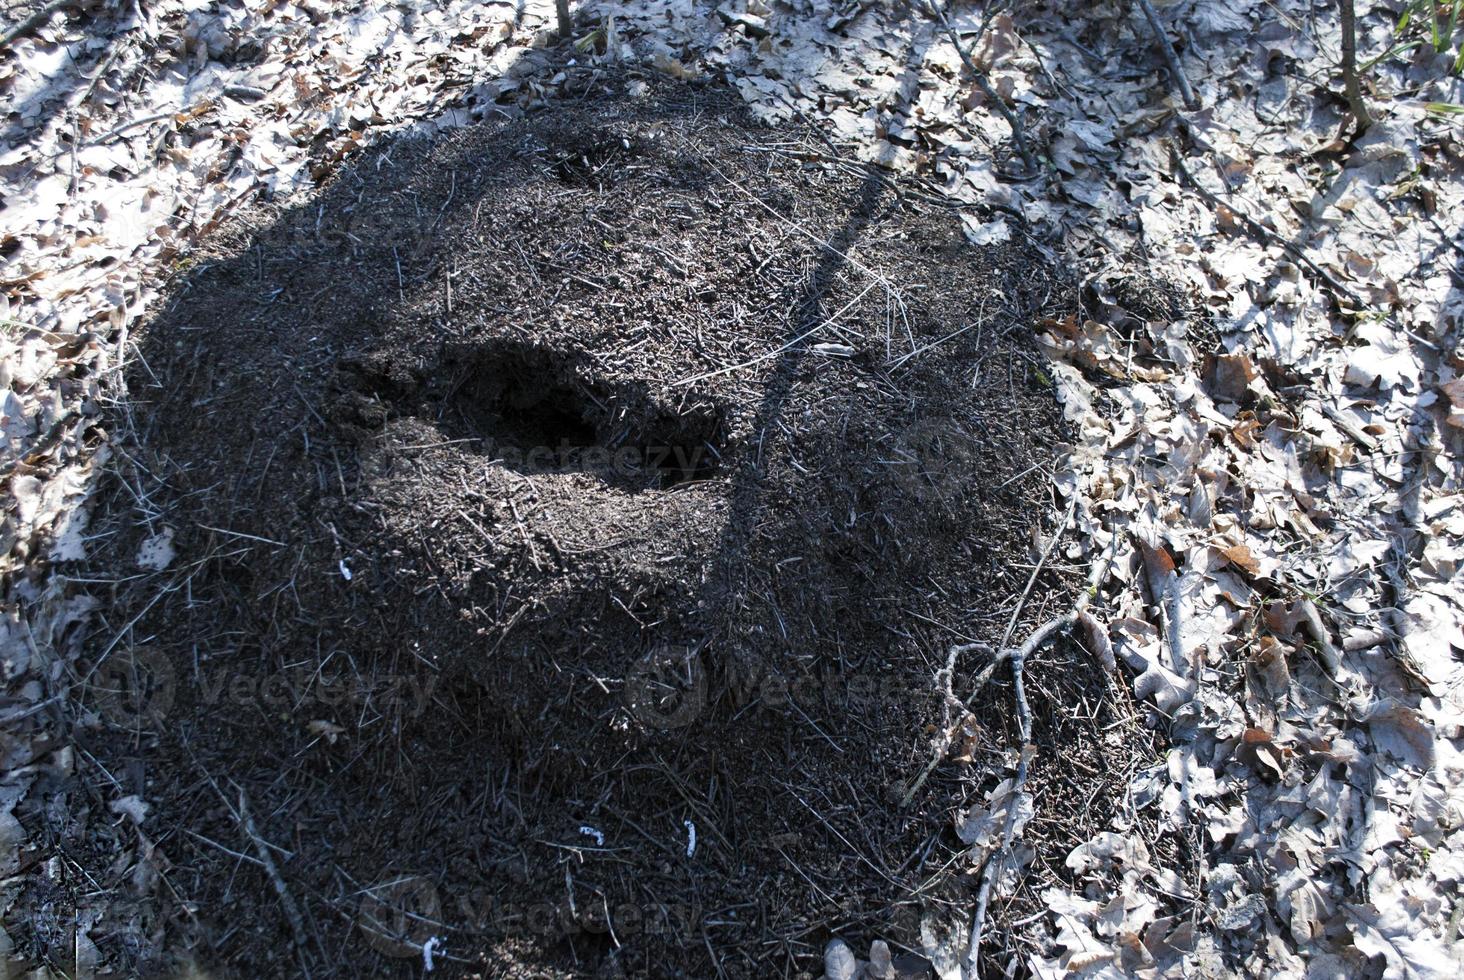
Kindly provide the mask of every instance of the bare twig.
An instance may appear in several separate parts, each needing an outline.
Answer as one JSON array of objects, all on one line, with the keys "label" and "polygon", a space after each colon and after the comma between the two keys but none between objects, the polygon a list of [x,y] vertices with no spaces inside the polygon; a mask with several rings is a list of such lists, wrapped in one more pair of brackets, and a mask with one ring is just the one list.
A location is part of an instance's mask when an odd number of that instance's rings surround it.
[{"label": "bare twig", "polygon": [[248,806],[246,795],[241,788],[236,817],[252,844],[255,852],[279,898],[292,931],[292,935],[303,964],[303,955],[307,945],[306,935],[300,910],[288,888],[268,845],[260,835]]},{"label": "bare twig", "polygon": [[1221,200],[1197,181],[1187,168],[1177,147],[1172,142],[1169,147],[1172,162],[1183,181],[1191,187],[1213,208],[1223,207],[1233,215],[1251,234],[1259,239],[1277,244],[1316,275],[1338,298],[1346,299],[1358,309],[1367,306],[1358,295],[1339,282],[1328,272],[1312,260],[1297,246],[1236,208],[1233,204]]},{"label": "bare twig", "polygon": [[957,701],[950,687],[957,659],[963,655],[975,652],[991,653],[990,645],[981,641],[954,645],[949,649],[946,666],[937,676],[943,679],[944,691],[948,705],[958,708],[956,718],[946,729],[926,767],[907,789],[901,801],[901,807],[907,807],[945,755],[964,722],[964,716],[999,664],[1009,657],[1013,652],[1008,646],[1026,602],[1040,573],[1057,542],[1062,537],[1076,510],[1078,500],[1075,496],[1060,524],[1056,527],[1015,606],[995,655],[976,677],[964,702]]},{"label": "bare twig", "polygon": [[1017,815],[1020,811],[1033,748],[1031,744],[1031,711],[1025,695],[1024,672],[1026,660],[1051,639],[1072,629],[1092,603],[1111,566],[1118,539],[1117,534],[1101,560],[1095,562],[1087,584],[1070,611],[1045,623],[1036,629],[1020,647],[1007,653],[1007,658],[1011,663],[1021,745],[1017,769],[1008,799],[1001,843],[988,859],[983,869],[962,975],[972,979],[979,975],[978,963],[979,951],[991,889],[1009,853],[1015,836]]},{"label": "bare twig", "polygon": [[0,50],[7,48],[17,39],[45,24],[56,13],[79,4],[79,0],[52,0],[0,35]]},{"label": "bare twig", "polygon": [[1171,77],[1186,108],[1192,111],[1199,108],[1200,104],[1186,75],[1170,40],[1150,0],[1137,0],[1157,40]]},{"label": "bare twig", "polygon": [[1355,0],[1340,0],[1342,44],[1342,70],[1346,97],[1355,120],[1357,136],[1363,134],[1373,123],[1362,92],[1356,57],[1356,27]]},{"label": "bare twig", "polygon": [[1334,405],[1329,402],[1324,401],[1320,403],[1322,412],[1347,435],[1365,449],[1371,452],[1376,452],[1379,447],[1378,440],[1361,429],[1356,422],[1345,415]]},{"label": "bare twig", "polygon": [[963,45],[947,17],[943,6],[935,0],[927,0],[927,10],[938,22],[955,48],[963,63],[989,102],[994,105],[1011,128],[1015,145],[1028,171],[1027,176],[1034,176],[1040,172],[1039,164],[1028,146],[1022,124],[1016,115],[990,84],[985,71],[977,65]]},{"label": "bare twig", "polygon": [[[1169,146],[1172,163],[1184,183],[1190,186],[1213,208],[1223,207],[1255,237],[1261,241],[1275,243],[1313,273],[1338,300],[1347,300],[1355,309],[1364,310],[1368,305],[1364,299],[1337,280],[1334,276],[1311,259],[1300,247],[1239,210],[1230,202],[1222,201],[1198,182],[1187,168],[1177,147],[1171,142]],[[1415,342],[1437,353],[1441,352],[1441,346],[1390,317],[1387,322]]]},{"label": "bare twig", "polygon": [[572,30],[568,0],[555,0],[555,7],[558,25],[558,33],[561,40],[567,40],[571,38]]},{"label": "bare twig", "polygon": [[1026,602],[1030,595],[1036,581],[1057,543],[1064,534],[1076,511],[1078,503],[1078,498],[1075,494],[1061,523],[1055,528],[1028,580],[1021,597],[1014,608],[998,649],[1004,650],[1008,648]]}]

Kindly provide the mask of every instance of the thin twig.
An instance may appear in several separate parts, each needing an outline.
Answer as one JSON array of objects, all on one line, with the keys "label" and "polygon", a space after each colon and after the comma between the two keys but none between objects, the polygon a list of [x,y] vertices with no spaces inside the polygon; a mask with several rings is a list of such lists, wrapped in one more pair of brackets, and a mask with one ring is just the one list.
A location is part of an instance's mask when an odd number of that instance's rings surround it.
[{"label": "thin twig", "polygon": [[1334,405],[1328,402],[1320,402],[1322,413],[1335,424],[1346,434],[1361,446],[1370,452],[1376,452],[1379,447],[1378,441],[1372,436],[1361,429],[1356,422],[1345,415]]},{"label": "thin twig", "polygon": [[1359,309],[1366,305],[1358,295],[1339,282],[1328,272],[1308,257],[1300,248],[1237,209],[1233,204],[1221,200],[1198,182],[1187,168],[1177,147],[1171,142],[1169,146],[1172,163],[1184,182],[1189,185],[1213,208],[1224,207],[1254,236],[1262,240],[1280,245],[1285,251],[1312,271],[1337,297],[1345,299]]},{"label": "thin twig", "polygon": [[131,120],[105,133],[82,145],[80,149],[87,149],[102,145],[109,141],[134,128],[162,120],[174,118],[187,109],[171,109]]},{"label": "thin twig", "polygon": [[1079,497],[1075,494],[1062,521],[1054,530],[1027,582],[1023,592],[1009,620],[998,649],[1004,650],[1008,648],[1024,607],[1041,572],[1057,543],[1064,534],[1076,511]]},{"label": "thin twig", "polygon": [[0,35],[0,51],[8,47],[12,42],[45,24],[56,13],[79,4],[79,0],[51,0],[51,1]]},{"label": "thin twig", "polygon": [[[1169,145],[1171,160],[1183,183],[1193,188],[1212,209],[1223,207],[1257,239],[1276,244],[1312,272],[1339,302],[1345,299],[1357,310],[1367,309],[1368,305],[1365,300],[1340,282],[1330,273],[1315,262],[1297,245],[1238,210],[1232,203],[1221,200],[1197,181],[1186,166],[1177,146],[1171,141]],[[1437,353],[1442,353],[1439,345],[1389,317],[1388,322],[1415,342]]]},{"label": "thin twig", "polygon": [[1164,28],[1150,0],[1138,0],[1146,18],[1158,41],[1159,47],[1164,58],[1170,75],[1179,91],[1183,103],[1187,109],[1193,111],[1199,108],[1200,104],[1187,77]]},{"label": "thin twig", "polygon": [[267,843],[259,833],[248,806],[246,794],[241,788],[236,817],[248,837],[281,902],[292,931],[294,941],[304,966],[304,952],[307,946],[306,935],[300,910],[293,897],[276,863]]},{"label": "thin twig", "polygon": [[963,63],[989,102],[994,105],[1011,128],[1017,150],[1028,170],[1027,176],[1034,176],[1040,172],[1039,164],[1028,146],[1022,124],[1016,115],[990,84],[985,71],[977,65],[964,47],[947,17],[943,6],[935,0],[927,0],[927,9],[938,22],[956,49]]},{"label": "thin twig", "polygon": [[1025,695],[1024,672],[1026,660],[1051,639],[1072,629],[1094,600],[1112,564],[1119,536],[1115,536],[1101,561],[1095,562],[1087,584],[1070,611],[1039,626],[1019,648],[1006,654],[1012,665],[1013,683],[1021,744],[1017,769],[1008,799],[1001,844],[989,857],[983,869],[963,970],[963,977],[972,978],[979,976],[978,960],[980,944],[992,886],[1010,851],[1016,830],[1016,817],[1021,808],[1024,789],[1034,748],[1031,744],[1031,711]]},{"label": "thin twig", "polygon": [[958,708],[955,720],[949,724],[926,767],[907,789],[901,801],[901,807],[907,807],[935,769],[944,758],[964,722],[965,715],[994,672],[995,668],[1013,653],[1008,646],[1026,602],[1032,591],[1038,576],[1045,565],[1058,540],[1062,537],[1076,510],[1078,498],[1074,497],[1061,523],[1056,527],[1015,606],[995,655],[976,677],[964,702],[958,702],[950,688],[956,661],[960,656],[974,652],[991,652],[990,645],[981,641],[954,645],[949,649],[946,666],[938,676],[943,676],[947,704]]}]

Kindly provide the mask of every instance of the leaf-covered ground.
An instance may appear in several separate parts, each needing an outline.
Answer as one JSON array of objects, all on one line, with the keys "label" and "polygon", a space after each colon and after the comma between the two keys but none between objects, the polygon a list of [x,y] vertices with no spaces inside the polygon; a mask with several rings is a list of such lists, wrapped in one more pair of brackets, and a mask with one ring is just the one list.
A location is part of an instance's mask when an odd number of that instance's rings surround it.
[{"label": "leaf-covered ground", "polygon": [[[1158,9],[1199,106],[1185,108],[1138,4],[954,5],[949,19],[997,95],[1016,111],[1041,170],[1033,175],[1013,146],[1010,127],[935,22],[905,3],[576,3],[577,59],[636,64],[680,77],[725,77],[768,120],[805,116],[849,153],[924,175],[968,209],[967,232],[977,242],[1028,234],[1083,271],[1082,316],[1040,325],[1076,443],[1056,480],[1077,514],[1052,560],[1083,567],[1110,549],[1117,557],[1083,639],[1140,701],[1167,750],[1137,770],[1126,817],[1064,847],[1082,890],[1046,893],[1047,911],[1005,939],[1016,967],[1038,974],[1458,976],[1464,812],[1461,588],[1454,573],[1464,535],[1458,456],[1464,424],[1461,330],[1464,243],[1456,40],[1400,21],[1403,3],[1362,4],[1358,44],[1374,126],[1358,136],[1342,96],[1336,12],[1288,0],[1181,0]],[[138,3],[121,0],[65,7],[0,52],[4,387],[4,708],[0,827],[5,894],[64,859],[48,847],[69,817],[26,807],[36,782],[90,765],[65,740],[80,649],[123,639],[96,583],[70,581],[65,570],[88,548],[88,492],[110,452],[98,408],[117,396],[130,328],[200,236],[240,204],[307,190],[377,134],[514,115],[557,94],[552,3]],[[106,801],[118,868],[148,878],[147,799],[118,790]],[[930,921],[925,952],[948,975],[964,954],[962,922]],[[138,576],[176,562],[161,516]],[[77,960],[90,956],[87,920],[74,923]],[[981,664],[960,664],[952,687],[958,696]],[[30,0],[6,7],[7,24],[41,6]],[[1156,858],[1179,849],[1185,874]],[[987,838],[972,832],[974,866]]]}]

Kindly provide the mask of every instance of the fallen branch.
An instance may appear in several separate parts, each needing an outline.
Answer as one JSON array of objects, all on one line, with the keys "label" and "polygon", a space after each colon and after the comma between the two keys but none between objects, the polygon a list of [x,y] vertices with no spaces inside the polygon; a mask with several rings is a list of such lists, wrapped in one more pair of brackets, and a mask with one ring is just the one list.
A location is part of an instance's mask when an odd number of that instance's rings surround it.
[{"label": "fallen branch", "polygon": [[1101,561],[1095,562],[1087,584],[1070,611],[1039,626],[1019,648],[1008,652],[1006,659],[1010,660],[1021,745],[1017,769],[1008,799],[1001,842],[988,858],[983,870],[965,958],[962,969],[963,978],[979,977],[979,952],[991,890],[1010,851],[1029,770],[1029,761],[1036,748],[1031,745],[1032,731],[1031,711],[1025,695],[1024,670],[1027,659],[1051,639],[1072,629],[1091,605],[1110,568],[1118,539],[1117,534]]},{"label": "fallen branch", "polygon": [[1338,281],[1328,272],[1307,256],[1299,247],[1218,197],[1199,183],[1188,170],[1177,147],[1171,141],[1169,148],[1172,162],[1183,182],[1195,190],[1213,209],[1223,207],[1254,236],[1263,241],[1280,245],[1285,251],[1315,274],[1338,298],[1347,300],[1357,308],[1362,308],[1366,305],[1360,297]]},{"label": "fallen branch", "polygon": [[[1185,165],[1177,146],[1171,141],[1168,145],[1172,163],[1184,183],[1193,188],[1212,209],[1223,207],[1258,240],[1276,244],[1312,272],[1339,301],[1346,299],[1357,310],[1367,309],[1368,304],[1357,294],[1338,281],[1334,276],[1315,262],[1297,245],[1235,208],[1233,204],[1221,200],[1197,181]],[[1388,322],[1417,343],[1440,354],[1441,347],[1390,317]]]},{"label": "fallen branch", "polygon": [[1137,0],[1149,24],[1157,39],[1171,77],[1179,91],[1183,103],[1187,109],[1193,111],[1199,108],[1200,104],[1187,77],[1164,28],[1150,0]]},{"label": "fallen branch", "polygon": [[936,0],[927,0],[927,10],[939,23],[956,49],[962,61],[989,102],[995,106],[1012,130],[1014,143],[1028,170],[1027,177],[1035,176],[1040,172],[1040,168],[1026,141],[1024,130],[1018,117],[992,87],[984,70],[977,65],[962,45],[943,8]]},{"label": "fallen branch", "polygon": [[306,934],[301,913],[276,863],[267,843],[259,833],[247,804],[247,798],[241,788],[238,810],[235,816],[248,837],[281,902],[292,932],[294,941],[303,967],[304,963],[303,955],[307,945]]},{"label": "fallen branch", "polygon": [[930,762],[904,793],[901,803],[901,807],[907,807],[936,767],[945,757],[951,744],[964,722],[964,716],[997,667],[1012,653],[1008,646],[1026,602],[1040,573],[1057,542],[1064,533],[1076,510],[1077,502],[1076,496],[1042,553],[1013,611],[996,652],[992,659],[975,678],[971,690],[963,703],[957,700],[951,687],[956,662],[960,656],[974,652],[992,653],[990,645],[981,641],[954,645],[949,649],[946,666],[936,675],[942,682],[947,705],[957,709],[956,719],[947,726]]},{"label": "fallen branch", "polygon": [[16,40],[48,22],[53,15],[65,9],[79,5],[79,0],[52,0],[0,35],[0,50],[6,49]]},{"label": "fallen branch", "polygon": [[[1184,164],[1179,147],[1170,142],[1170,158],[1180,175],[1181,183],[1186,183],[1212,208],[1225,208],[1255,239],[1281,246],[1282,250],[1311,271],[1338,300],[1346,300],[1356,309],[1368,309],[1366,300],[1338,282],[1336,277],[1314,262],[1296,243],[1288,242],[1277,231],[1273,231],[1242,211],[1237,211],[1236,206],[1219,198],[1204,188]],[[1388,322],[1413,341],[1436,353],[1442,353],[1437,344],[1389,316]]]},{"label": "fallen branch", "polygon": [[1323,414],[1359,445],[1370,452],[1377,452],[1380,443],[1374,437],[1362,430],[1355,421],[1342,413],[1335,405],[1325,401],[1320,403]]},{"label": "fallen branch", "polygon": [[308,966],[306,934],[302,915],[280,871],[268,844],[259,833],[248,806],[247,797],[242,787],[236,786],[239,790],[238,807],[233,804],[213,776],[194,754],[186,740],[182,745],[193,764],[202,774],[240,828],[249,839],[259,863],[264,869],[281,901],[292,932],[296,956],[300,966],[300,974],[309,980],[311,973]]}]

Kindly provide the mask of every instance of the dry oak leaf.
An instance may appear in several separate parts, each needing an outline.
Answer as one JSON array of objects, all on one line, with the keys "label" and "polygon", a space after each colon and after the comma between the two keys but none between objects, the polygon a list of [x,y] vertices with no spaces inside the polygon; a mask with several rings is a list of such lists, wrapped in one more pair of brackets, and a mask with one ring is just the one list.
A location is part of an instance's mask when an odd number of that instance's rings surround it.
[{"label": "dry oak leaf", "polygon": [[1438,388],[1449,400],[1448,414],[1446,420],[1448,425],[1458,428],[1464,428],[1464,376],[1440,384]]}]

